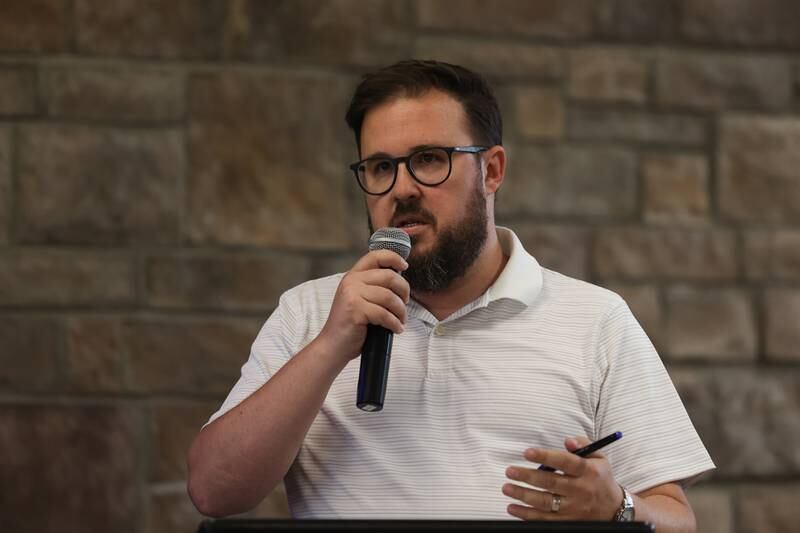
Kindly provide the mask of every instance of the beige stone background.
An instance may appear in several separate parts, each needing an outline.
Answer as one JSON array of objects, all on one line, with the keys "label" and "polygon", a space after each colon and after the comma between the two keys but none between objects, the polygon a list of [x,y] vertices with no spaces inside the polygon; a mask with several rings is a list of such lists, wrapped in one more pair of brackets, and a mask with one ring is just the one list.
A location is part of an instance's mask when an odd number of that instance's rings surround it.
[{"label": "beige stone background", "polygon": [[[800,4],[794,0],[533,0],[529,1],[369,0],[311,1],[1,0],[0,5],[0,508],[5,531],[190,532],[200,519],[185,496],[185,452],[193,435],[233,385],[254,337],[282,291],[304,280],[346,268],[363,252],[366,235],[361,196],[346,166],[356,155],[342,116],[351,90],[361,71],[414,55],[457,61],[487,74],[498,92],[505,115],[510,170],[498,204],[500,222],[513,227],[543,264],[565,273],[614,288],[624,295],[660,351],[719,470],[690,492],[704,533],[791,532],[800,529],[800,54]],[[257,510],[262,517],[286,513],[280,493]]]}]

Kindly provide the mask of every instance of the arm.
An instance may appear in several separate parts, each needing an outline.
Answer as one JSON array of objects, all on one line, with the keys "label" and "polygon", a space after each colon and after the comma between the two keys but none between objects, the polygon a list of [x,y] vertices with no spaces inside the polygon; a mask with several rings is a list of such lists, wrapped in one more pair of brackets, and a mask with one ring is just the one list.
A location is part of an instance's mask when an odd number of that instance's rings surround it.
[{"label": "arm", "polygon": [[641,492],[634,496],[636,520],[653,523],[659,533],[694,533],[696,529],[695,516],[681,486],[676,483],[666,483]]},{"label": "arm", "polygon": [[203,429],[192,444],[188,457],[188,492],[195,506],[204,514],[217,517],[244,512],[258,504],[283,478],[294,460],[308,430],[319,411],[334,380],[350,360],[358,356],[364,341],[368,324],[378,324],[397,333],[402,332],[410,290],[408,284],[396,271],[405,270],[408,265],[398,254],[384,250],[366,254],[340,282],[325,326],[314,340],[294,356],[250,397]]},{"label": "arm", "polygon": [[244,512],[256,506],[283,478],[297,454],[304,437],[317,414],[334,379],[344,367],[345,362],[332,356],[323,339],[317,339],[296,355],[257,391],[236,407],[204,428],[193,442],[188,455],[188,492],[197,509],[203,514],[218,517]]}]

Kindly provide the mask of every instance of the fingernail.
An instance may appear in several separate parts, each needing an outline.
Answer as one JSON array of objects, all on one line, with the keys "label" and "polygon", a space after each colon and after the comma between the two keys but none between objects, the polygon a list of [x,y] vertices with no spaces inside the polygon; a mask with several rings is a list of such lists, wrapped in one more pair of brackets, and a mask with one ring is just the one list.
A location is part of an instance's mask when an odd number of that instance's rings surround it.
[{"label": "fingernail", "polygon": [[537,450],[534,448],[530,448],[526,450],[525,450],[524,454],[525,458],[530,459],[536,459],[537,454]]},{"label": "fingernail", "polygon": [[510,478],[515,479],[519,478],[520,474],[519,470],[515,468],[508,468],[507,471],[507,476]]}]

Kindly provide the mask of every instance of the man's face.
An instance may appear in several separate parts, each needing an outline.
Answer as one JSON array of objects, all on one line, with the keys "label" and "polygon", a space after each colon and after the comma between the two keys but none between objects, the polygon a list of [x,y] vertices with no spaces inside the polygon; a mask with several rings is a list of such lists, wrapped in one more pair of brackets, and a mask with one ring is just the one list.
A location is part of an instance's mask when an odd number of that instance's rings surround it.
[{"label": "man's face", "polygon": [[[481,167],[477,155],[454,153],[450,178],[440,185],[430,188],[415,181],[403,164],[399,165],[397,179],[392,190],[381,196],[367,196],[367,204],[371,229],[390,226],[399,227],[411,236],[412,250],[409,260],[410,268],[404,273],[414,291],[430,292],[445,288],[455,279],[463,275],[480,253],[487,236],[487,214]],[[395,157],[403,156],[421,146],[465,146],[473,144],[463,106],[447,94],[432,90],[417,98],[394,98],[366,114],[361,133],[363,158],[384,155]]]}]

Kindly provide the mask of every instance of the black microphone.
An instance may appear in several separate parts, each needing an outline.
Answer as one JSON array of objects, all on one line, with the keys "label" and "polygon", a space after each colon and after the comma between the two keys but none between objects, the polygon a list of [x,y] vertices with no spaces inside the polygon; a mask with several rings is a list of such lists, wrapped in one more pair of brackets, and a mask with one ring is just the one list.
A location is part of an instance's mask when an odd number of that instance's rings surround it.
[{"label": "black microphone", "polygon": [[[393,332],[381,326],[369,324],[361,355],[361,359],[356,406],[363,411],[375,412],[382,410],[385,396],[393,338]],[[393,251],[406,260],[411,250],[411,243],[409,235],[398,228],[383,228],[376,231],[369,240],[369,251],[385,249]]]}]

